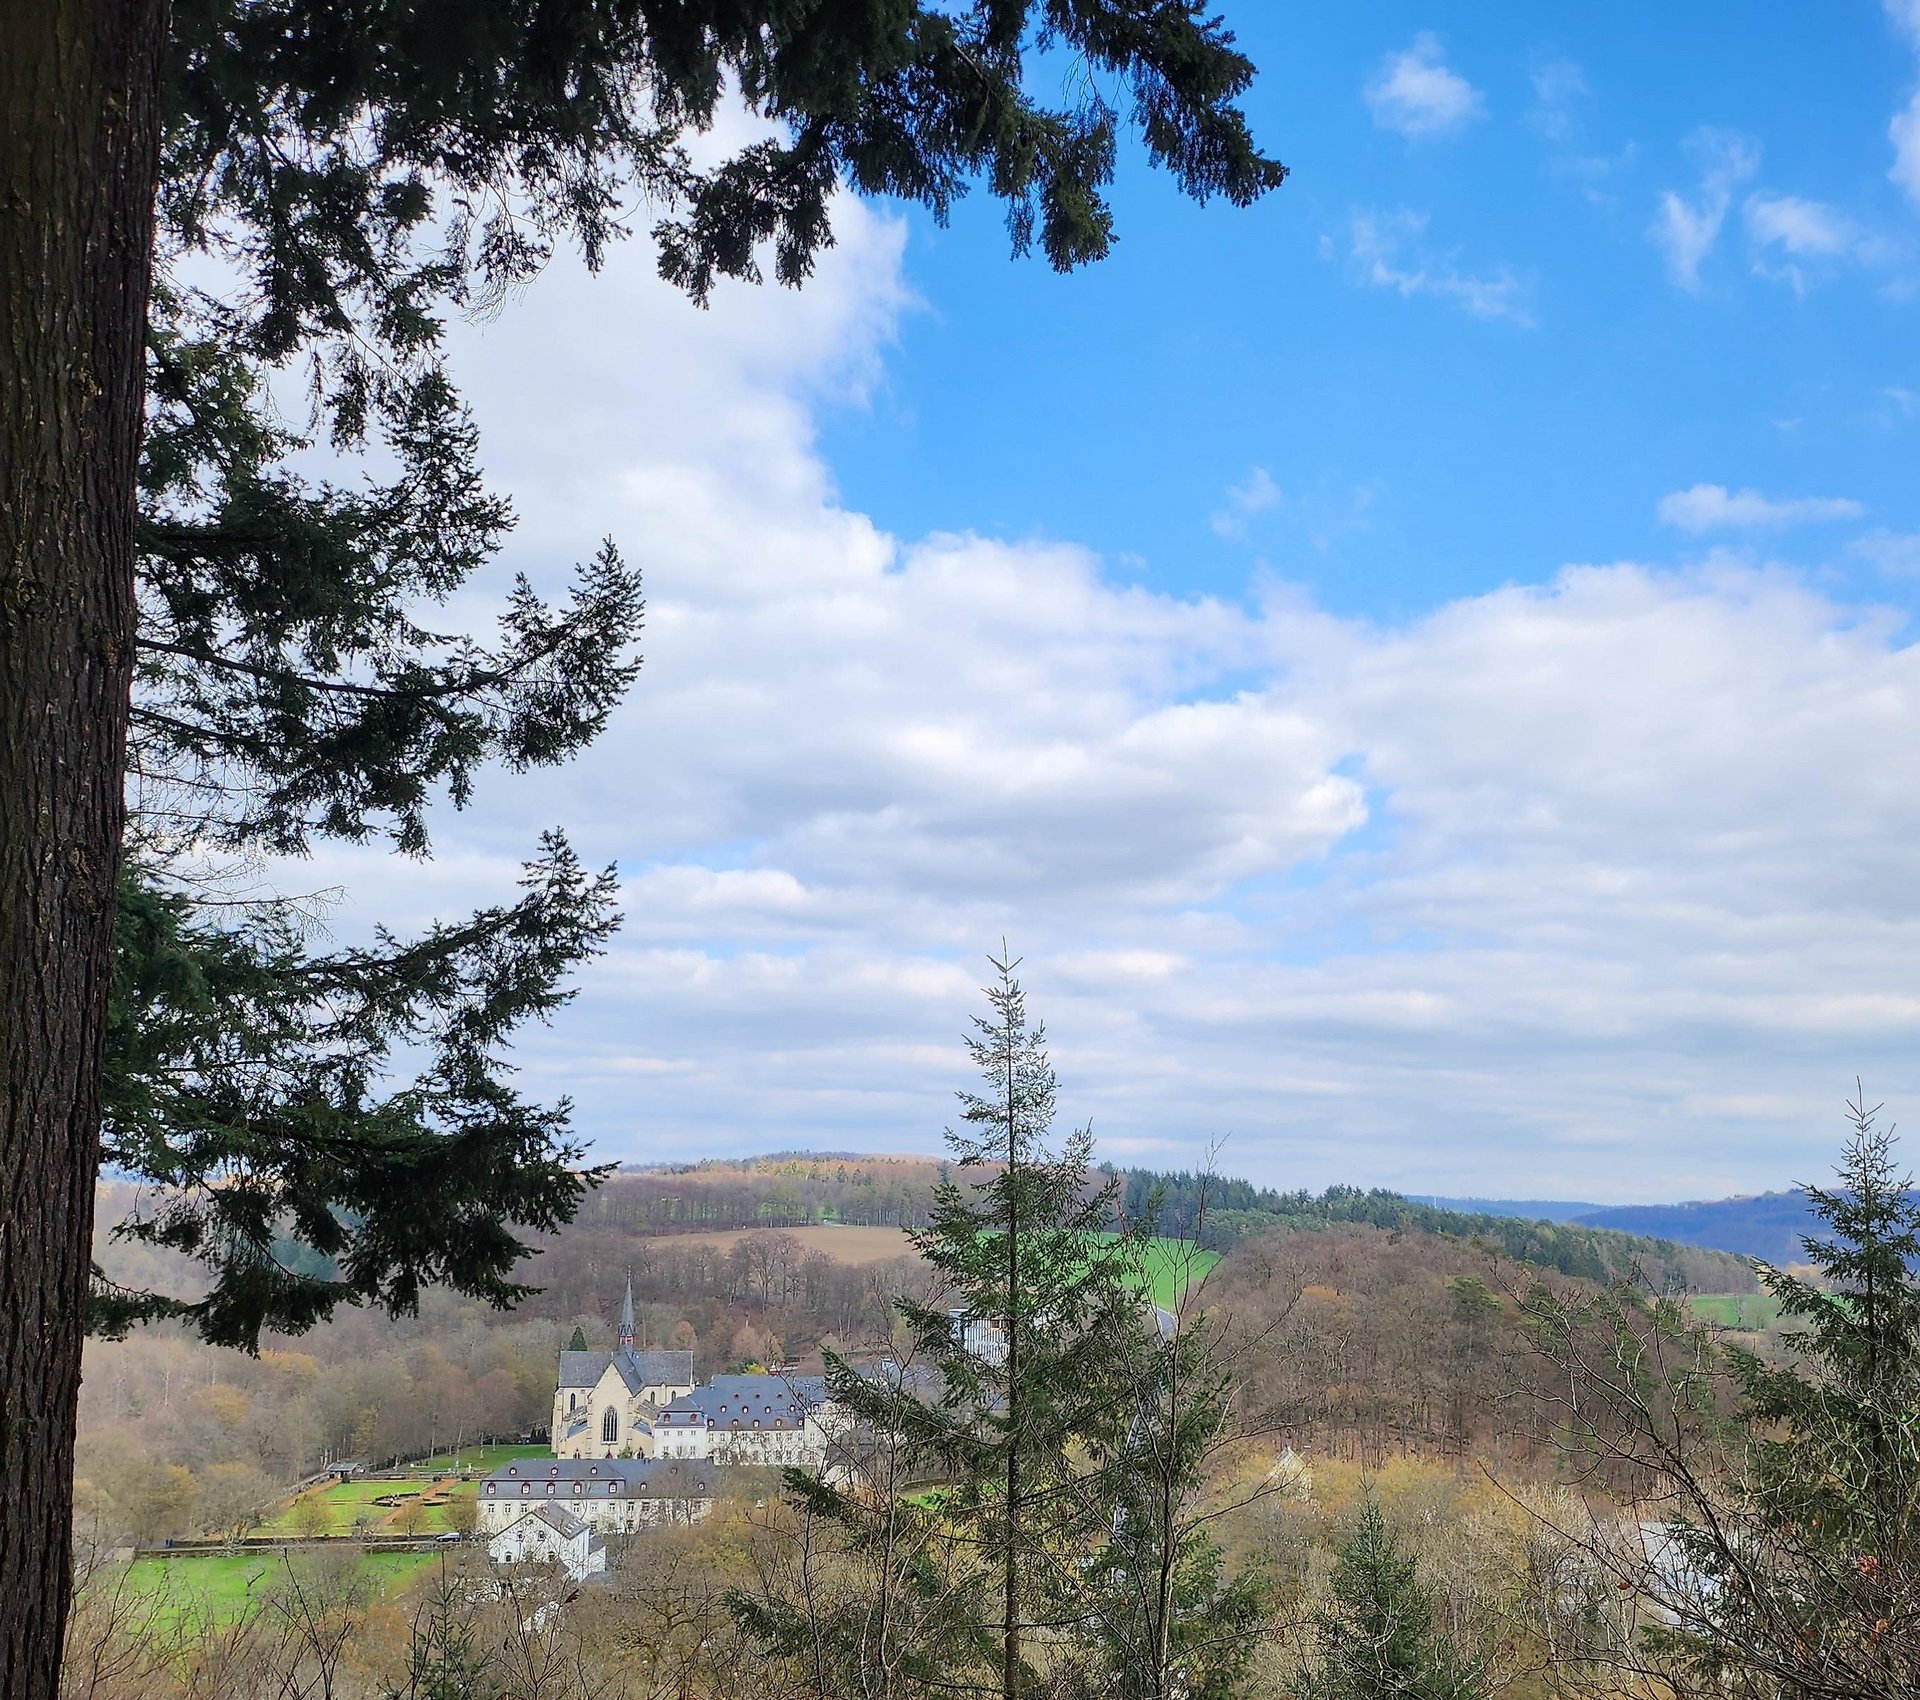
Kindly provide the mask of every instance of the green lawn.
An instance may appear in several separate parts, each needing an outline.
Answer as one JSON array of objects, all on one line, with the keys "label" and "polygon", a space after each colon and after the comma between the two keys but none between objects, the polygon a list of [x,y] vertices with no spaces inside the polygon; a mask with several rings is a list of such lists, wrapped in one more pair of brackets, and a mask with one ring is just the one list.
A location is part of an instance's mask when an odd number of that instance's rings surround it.
[{"label": "green lawn", "polygon": [[[249,1600],[269,1590],[286,1571],[287,1560],[280,1554],[184,1554],[166,1557],[148,1556],[137,1559],[127,1572],[131,1585],[144,1592],[168,1589],[181,1614],[191,1613],[215,1624],[229,1623],[242,1615]],[[381,1595],[390,1598],[427,1567],[437,1563],[439,1555],[431,1553],[380,1553],[361,1556],[360,1572],[373,1579]]]},{"label": "green lawn", "polygon": [[552,1456],[548,1447],[536,1445],[465,1446],[458,1453],[439,1454],[426,1462],[401,1466],[413,1474],[429,1477],[461,1469],[485,1472],[520,1458]]},{"label": "green lawn", "polygon": [[1148,1295],[1153,1303],[1170,1308],[1175,1304],[1185,1286],[1203,1279],[1220,1262],[1220,1253],[1192,1247],[1185,1242],[1168,1238],[1156,1238],[1147,1242],[1143,1271]]},{"label": "green lawn", "polygon": [[1773,1326],[1779,1319],[1778,1301],[1769,1293],[1695,1296],[1691,1302],[1695,1314],[1700,1320],[1731,1329],[1762,1330]]}]

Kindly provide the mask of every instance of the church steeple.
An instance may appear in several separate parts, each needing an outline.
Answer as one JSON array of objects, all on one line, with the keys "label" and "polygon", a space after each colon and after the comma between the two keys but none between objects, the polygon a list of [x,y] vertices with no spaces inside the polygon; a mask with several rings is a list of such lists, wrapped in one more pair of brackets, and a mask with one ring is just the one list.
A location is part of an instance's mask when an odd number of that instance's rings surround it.
[{"label": "church steeple", "polygon": [[635,1339],[635,1327],[631,1272],[629,1266],[625,1295],[620,1320],[618,1336],[618,1346],[623,1349],[632,1349]]}]

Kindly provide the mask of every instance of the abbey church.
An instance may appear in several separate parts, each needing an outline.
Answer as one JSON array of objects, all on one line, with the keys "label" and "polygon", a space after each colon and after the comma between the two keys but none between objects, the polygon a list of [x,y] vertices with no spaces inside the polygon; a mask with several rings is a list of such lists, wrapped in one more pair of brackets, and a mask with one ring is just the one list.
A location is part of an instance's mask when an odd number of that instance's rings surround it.
[{"label": "abbey church", "polygon": [[615,1348],[611,1351],[563,1350],[560,1355],[550,1432],[552,1450],[557,1457],[572,1459],[654,1456],[652,1420],[657,1413],[692,1394],[696,1384],[691,1350],[636,1350],[632,1281],[628,1279]]}]

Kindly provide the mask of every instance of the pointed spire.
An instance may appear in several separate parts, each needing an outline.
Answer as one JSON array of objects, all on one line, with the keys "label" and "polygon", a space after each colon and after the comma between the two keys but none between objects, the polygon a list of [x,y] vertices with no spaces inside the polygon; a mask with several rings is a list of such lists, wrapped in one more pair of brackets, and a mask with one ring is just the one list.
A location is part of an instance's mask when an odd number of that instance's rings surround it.
[{"label": "pointed spire", "polygon": [[621,1348],[631,1349],[634,1345],[635,1329],[631,1271],[630,1265],[627,1272],[626,1291],[619,1324],[618,1343]]}]

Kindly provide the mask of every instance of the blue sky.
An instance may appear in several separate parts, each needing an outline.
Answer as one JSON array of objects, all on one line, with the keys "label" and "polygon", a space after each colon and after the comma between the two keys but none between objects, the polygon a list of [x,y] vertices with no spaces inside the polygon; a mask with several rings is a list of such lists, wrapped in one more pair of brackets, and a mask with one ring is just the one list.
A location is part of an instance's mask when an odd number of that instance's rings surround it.
[{"label": "blue sky", "polygon": [[943,230],[902,209],[844,203],[837,247],[805,292],[730,288],[703,314],[660,286],[639,240],[593,279],[562,261],[500,319],[460,329],[456,354],[495,477],[522,517],[497,579],[461,604],[478,621],[512,570],[552,584],[609,533],[648,574],[646,669],[599,748],[562,773],[498,781],[441,823],[433,865],[335,851],[298,876],[351,892],[335,924],[412,923],[498,897],[547,823],[623,874],[627,926],[566,1012],[519,1051],[531,1087],[575,1096],[580,1126],[604,1156],[651,1161],[784,1148],[932,1150],[949,1115],[988,949],[1011,939],[1053,1036],[1067,1118],[1092,1121],[1104,1155],[1173,1167],[1226,1140],[1221,1166],[1265,1182],[1624,1201],[1724,1195],[1817,1177],[1837,1146],[1855,1073],[1899,1115],[1920,1093],[1920,656],[1911,626],[1920,537],[1920,5],[1231,9],[1261,73],[1250,109],[1292,179],[1256,209],[1194,208],[1133,160],[1116,191],[1121,242],[1109,262],[1066,279],[1008,259],[996,209],[976,198]]},{"label": "blue sky", "polygon": [[[1294,174],[1281,191],[1250,211],[1192,207],[1134,157],[1117,194],[1121,241],[1108,263],[1071,278],[1006,263],[994,206],[976,198],[944,232],[915,217],[909,274],[926,307],[905,317],[870,410],[833,413],[822,446],[848,501],[903,532],[968,527],[1082,541],[1169,589],[1238,594],[1252,563],[1268,563],[1339,611],[1398,616],[1467,590],[1538,575],[1541,560],[1674,552],[1675,536],[1655,520],[1660,496],[1699,481],[1786,491],[1842,491],[1889,524],[1911,523],[1920,360],[1911,302],[1916,262],[1913,204],[1889,178],[1888,122],[1914,84],[1914,62],[1891,19],[1871,4],[1749,4],[1677,7],[1236,8],[1231,17],[1262,73],[1249,103],[1258,131]],[[1712,130],[1749,149],[1693,288],[1676,288],[1668,254],[1650,233],[1664,192],[1711,210]],[[1880,255],[1796,255],[1754,237],[1752,209],[1789,197],[1830,207],[1840,241]],[[1453,120],[1364,98],[1396,55],[1432,64],[1472,91]],[[1235,535],[1216,536],[1208,519],[1259,468],[1276,496]],[[1365,284],[1369,229],[1389,271],[1426,285]],[[1880,589],[1870,567],[1828,563]]]}]

